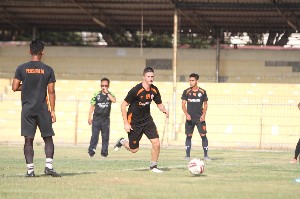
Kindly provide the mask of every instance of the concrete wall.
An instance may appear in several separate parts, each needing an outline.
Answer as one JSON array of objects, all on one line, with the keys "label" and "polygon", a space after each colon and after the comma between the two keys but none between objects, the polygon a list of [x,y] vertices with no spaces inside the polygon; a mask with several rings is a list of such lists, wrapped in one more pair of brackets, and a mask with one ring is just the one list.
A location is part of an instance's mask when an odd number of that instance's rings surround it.
[{"label": "concrete wall", "polygon": [[[172,49],[167,49],[147,48],[143,49],[135,48],[108,48],[86,47],[58,47],[46,46],[43,61],[53,67],[59,79],[99,79],[105,76],[113,80],[133,80],[137,81],[141,79],[141,73],[146,64],[146,59],[172,59],[173,53]],[[300,50],[285,50],[235,49],[221,49],[219,77],[222,82],[259,82],[266,83],[270,82],[289,83],[296,83],[300,82]],[[200,81],[205,82],[216,82],[216,49],[178,49],[177,70],[177,81],[186,81],[189,74],[195,72],[200,74]],[[9,77],[13,76],[15,69],[20,63],[27,62],[30,58],[28,47],[20,46],[2,46],[0,49],[0,73],[1,77]],[[161,81],[173,81],[172,70],[163,70],[156,70],[156,80]],[[265,61],[296,63],[298,71],[293,71],[293,66],[265,66]]]}]

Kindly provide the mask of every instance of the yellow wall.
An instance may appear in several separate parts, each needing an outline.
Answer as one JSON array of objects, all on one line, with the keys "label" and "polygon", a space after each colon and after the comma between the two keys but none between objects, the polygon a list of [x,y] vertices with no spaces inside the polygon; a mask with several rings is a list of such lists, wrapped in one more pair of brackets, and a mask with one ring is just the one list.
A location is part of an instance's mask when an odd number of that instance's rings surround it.
[{"label": "yellow wall", "polygon": [[[211,147],[254,148],[294,148],[297,141],[300,135],[300,112],[297,107],[300,100],[300,84],[264,84],[242,83],[200,83],[200,86],[206,90],[209,98],[208,105],[208,110],[206,118],[208,133],[209,144]],[[56,89],[57,101],[56,106],[57,122],[53,125],[56,133],[55,139],[57,143],[68,144],[74,144],[75,140],[75,135],[77,132],[77,144],[88,144],[91,133],[91,128],[87,122],[89,107],[89,102],[94,92],[98,91],[100,82],[95,80],[58,80],[56,84]],[[161,137],[165,128],[164,140],[164,144],[180,146],[184,147],[185,138],[184,129],[185,118],[181,109],[181,95],[184,89],[188,87],[188,82],[177,83],[176,90],[176,114],[174,114],[173,99],[173,86],[172,82],[164,82],[156,81],[154,84],[159,87],[162,97],[163,103],[169,107],[170,113],[170,118],[166,121],[163,113],[159,112],[158,108],[153,103],[151,111]],[[1,95],[0,106],[1,110],[0,117],[0,142],[22,142],[20,135],[20,93],[10,91],[9,79],[0,79],[1,83],[4,87]],[[113,104],[111,115],[111,145],[120,137],[126,135],[123,129],[123,123],[120,110],[120,105],[127,93],[129,89],[136,85],[139,81],[112,81],[110,90],[117,96],[117,103]],[[193,141],[193,146],[201,146],[201,140],[195,129]],[[144,135],[142,140],[142,144],[150,144]],[[174,119],[176,120],[176,134],[173,133]],[[38,133],[36,137],[36,142],[42,142]],[[165,122],[169,124],[165,127]]]}]

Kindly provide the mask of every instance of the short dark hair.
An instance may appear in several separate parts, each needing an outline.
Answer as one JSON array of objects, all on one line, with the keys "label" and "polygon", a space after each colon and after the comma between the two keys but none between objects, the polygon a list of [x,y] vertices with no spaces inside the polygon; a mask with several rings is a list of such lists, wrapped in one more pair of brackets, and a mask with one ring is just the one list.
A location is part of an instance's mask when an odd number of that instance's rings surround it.
[{"label": "short dark hair", "polygon": [[44,49],[44,45],[42,41],[38,40],[35,40],[31,42],[30,47],[30,53],[33,55],[41,55]]},{"label": "short dark hair", "polygon": [[143,75],[145,75],[145,73],[149,72],[153,72],[154,74],[154,69],[151,67],[145,67],[143,71]]},{"label": "short dark hair", "polygon": [[103,78],[102,77],[101,82],[103,81],[107,81],[109,86],[110,83],[110,80],[107,78]]},{"label": "short dark hair", "polygon": [[199,80],[199,75],[195,73],[192,73],[192,75],[191,73],[189,77],[191,77],[189,78],[193,77],[197,80]]}]

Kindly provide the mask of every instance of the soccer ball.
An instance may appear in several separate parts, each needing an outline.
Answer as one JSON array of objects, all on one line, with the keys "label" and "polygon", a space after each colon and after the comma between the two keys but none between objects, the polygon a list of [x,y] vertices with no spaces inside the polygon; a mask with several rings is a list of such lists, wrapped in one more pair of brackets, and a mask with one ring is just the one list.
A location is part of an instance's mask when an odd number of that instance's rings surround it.
[{"label": "soccer ball", "polygon": [[203,173],[204,171],[204,162],[198,158],[195,158],[191,160],[190,161],[188,164],[188,170],[189,170],[191,174],[195,175],[199,175]]}]

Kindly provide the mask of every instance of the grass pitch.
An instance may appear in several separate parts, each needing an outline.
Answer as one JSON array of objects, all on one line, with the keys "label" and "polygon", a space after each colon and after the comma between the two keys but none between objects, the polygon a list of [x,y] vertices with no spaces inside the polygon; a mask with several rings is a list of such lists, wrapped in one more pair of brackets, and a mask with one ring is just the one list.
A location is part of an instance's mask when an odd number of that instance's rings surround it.
[{"label": "grass pitch", "polygon": [[[162,148],[158,166],[165,172],[161,174],[150,173],[148,170],[150,154],[150,148],[142,147],[138,153],[132,154],[123,148],[119,152],[115,152],[110,148],[108,159],[102,159],[98,153],[91,160],[87,154],[87,147],[72,147],[56,146],[55,152],[54,167],[63,177],[55,178],[43,175],[45,160],[43,146],[34,146],[35,152],[34,164],[37,178],[25,178],[26,166],[22,150],[23,146],[16,146],[0,145],[0,199],[29,198],[35,199],[82,198],[115,198],[119,199],[126,198],[134,199],[161,198],[245,198],[268,198],[272,199],[281,198],[299,198],[300,192],[300,183],[295,182],[295,178],[300,178],[300,164],[288,164],[293,155],[293,151],[286,152],[266,151],[214,150],[210,150],[209,154],[213,160],[205,164],[205,172],[199,176],[193,176],[188,172],[187,163],[183,158],[185,153],[184,148]],[[202,149],[192,149],[192,157],[202,157]]]}]

